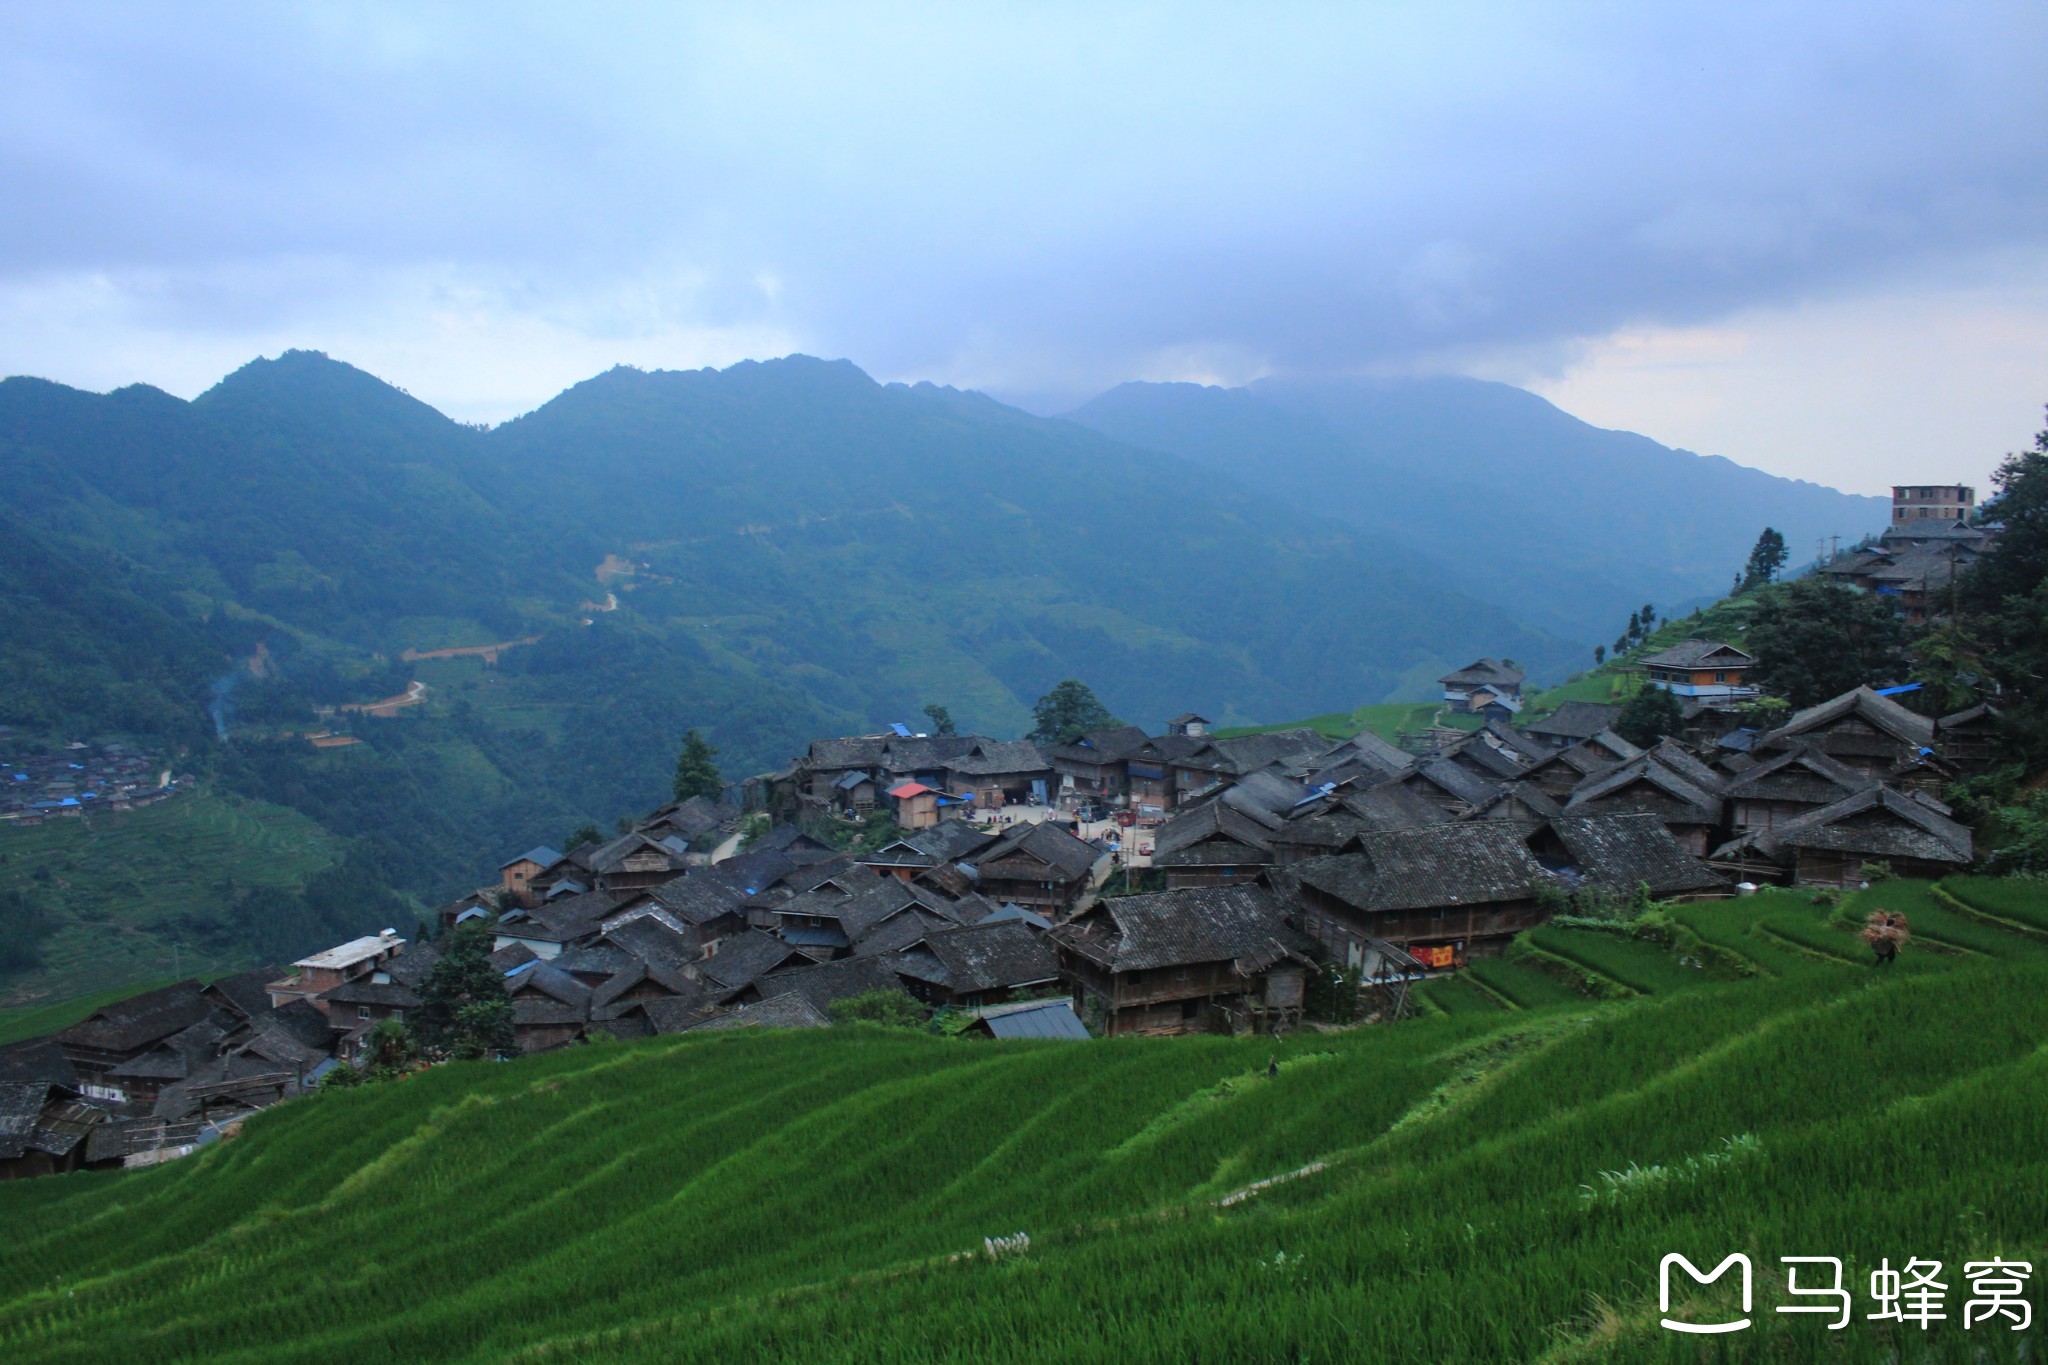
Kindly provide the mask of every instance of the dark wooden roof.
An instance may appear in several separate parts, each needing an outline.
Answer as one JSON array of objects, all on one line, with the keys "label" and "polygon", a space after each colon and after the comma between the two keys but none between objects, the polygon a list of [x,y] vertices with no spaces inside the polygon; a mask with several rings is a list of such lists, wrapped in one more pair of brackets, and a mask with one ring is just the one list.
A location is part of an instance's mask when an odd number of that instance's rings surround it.
[{"label": "dark wooden roof", "polygon": [[1026,855],[1058,871],[1064,880],[1077,880],[1087,875],[1101,855],[1093,846],[1069,833],[1063,826],[1048,820],[1013,826],[995,842],[979,852],[970,861],[979,869],[1019,854]]},{"label": "dark wooden roof", "polygon": [[203,993],[198,981],[186,980],[100,1007],[86,1019],[56,1034],[61,1043],[108,1052],[133,1051],[176,1034],[211,1014],[216,1007]]},{"label": "dark wooden roof", "polygon": [[1718,642],[1699,640],[1685,640],[1657,653],[1639,659],[1638,663],[1644,667],[1687,668],[1747,668],[1755,663],[1754,657],[1733,646]]},{"label": "dark wooden roof", "polygon": [[1727,778],[1726,790],[1730,799],[1796,802],[1820,807],[1873,784],[1876,780],[1836,760],[1817,747],[1802,743],[1772,755]]},{"label": "dark wooden roof", "polygon": [[1521,828],[1512,822],[1474,821],[1407,830],[1369,832],[1360,836],[1360,852],[1306,861],[1289,870],[1294,878],[1364,913],[1520,901],[1532,897],[1536,886],[1550,877],[1525,843]]},{"label": "dark wooden roof", "polygon": [[789,944],[769,934],[754,930],[721,941],[716,952],[697,964],[700,975],[722,986],[738,989],[754,983],[765,974],[796,963],[808,963],[810,959]]},{"label": "dark wooden roof", "polygon": [[1917,748],[1931,747],[1935,736],[1935,722],[1864,686],[1796,713],[1782,726],[1764,736],[1760,743],[1766,747],[1781,747],[1796,737],[1827,727],[1853,715],[1901,744]]},{"label": "dark wooden roof", "polygon": [[1621,806],[1633,789],[1647,787],[1686,808],[1689,818],[1699,823],[1714,824],[1720,819],[1720,798],[1694,784],[1648,754],[1585,778],[1572,792],[1565,809],[1572,814],[1622,813]]},{"label": "dark wooden roof", "polygon": [[1231,961],[1244,973],[1260,971],[1282,959],[1299,956],[1309,949],[1309,941],[1286,924],[1281,904],[1269,890],[1255,885],[1201,888],[1110,898],[1052,933],[1058,943],[1114,972]]},{"label": "dark wooden roof", "polygon": [[1620,705],[1568,700],[1548,717],[1532,722],[1525,727],[1527,733],[1577,740],[1588,738],[1611,726],[1622,710]]},{"label": "dark wooden roof", "polygon": [[1804,813],[1774,828],[1749,833],[1717,850],[1716,857],[1735,857],[1752,848],[1769,858],[1781,859],[1789,849],[1809,849],[1839,853],[1871,859],[1908,858],[1961,865],[1973,858],[1973,833],[1925,802],[1877,784],[1824,807]]},{"label": "dark wooden roof", "polygon": [[1561,816],[1550,820],[1547,825],[1569,855],[1573,871],[1586,882],[1614,892],[1629,893],[1645,883],[1653,896],[1679,895],[1726,888],[1727,880],[1687,853],[1657,817],[1646,813],[1589,817]]},{"label": "dark wooden roof", "polygon": [[1438,681],[1446,686],[1473,686],[1497,683],[1506,686],[1520,685],[1525,676],[1521,670],[1510,667],[1500,660],[1488,657],[1442,676]]},{"label": "dark wooden roof", "polygon": [[1050,982],[1058,977],[1058,956],[1044,934],[1013,920],[926,933],[917,943],[945,970],[942,984],[958,995]]}]

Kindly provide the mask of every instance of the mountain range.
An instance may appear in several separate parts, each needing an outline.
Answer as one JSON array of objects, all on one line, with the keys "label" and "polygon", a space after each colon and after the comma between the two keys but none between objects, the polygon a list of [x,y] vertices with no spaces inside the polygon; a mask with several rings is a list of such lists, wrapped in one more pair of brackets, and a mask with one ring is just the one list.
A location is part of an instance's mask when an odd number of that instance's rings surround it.
[{"label": "mountain range", "polygon": [[1631,611],[1649,601],[1667,616],[1722,594],[1764,525],[1780,529],[1799,564],[1831,537],[1849,543],[1885,525],[1888,503],[1664,446],[1639,434],[1595,428],[1523,389],[1464,377],[1266,381],[1232,389],[1183,384],[1125,383],[1067,414],[1068,419],[1128,443],[1182,456],[1233,482],[1254,486],[1295,509],[1368,532],[1386,556],[1508,612],[1529,626],[1590,644],[1613,639]]}]

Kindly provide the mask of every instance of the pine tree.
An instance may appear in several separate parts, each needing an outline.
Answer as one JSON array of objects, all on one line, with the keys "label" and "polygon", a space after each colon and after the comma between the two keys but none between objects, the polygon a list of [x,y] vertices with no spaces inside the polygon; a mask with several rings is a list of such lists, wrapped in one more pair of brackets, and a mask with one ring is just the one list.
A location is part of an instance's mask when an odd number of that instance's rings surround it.
[{"label": "pine tree", "polygon": [[1773,581],[1790,556],[1783,535],[1767,526],[1760,535],[1737,582],[1737,593]]},{"label": "pine tree", "polygon": [[1606,647],[1603,645],[1596,645],[1593,650],[1596,666],[1598,666],[1603,663],[1606,655]]},{"label": "pine tree", "polygon": [[923,708],[923,712],[931,722],[931,733],[940,736],[950,736],[957,733],[956,725],[947,707],[936,703],[928,703]]},{"label": "pine tree", "polygon": [[706,741],[697,729],[691,728],[684,736],[674,776],[673,797],[679,803],[698,795],[715,801],[723,794],[724,783],[714,760],[718,751]]}]

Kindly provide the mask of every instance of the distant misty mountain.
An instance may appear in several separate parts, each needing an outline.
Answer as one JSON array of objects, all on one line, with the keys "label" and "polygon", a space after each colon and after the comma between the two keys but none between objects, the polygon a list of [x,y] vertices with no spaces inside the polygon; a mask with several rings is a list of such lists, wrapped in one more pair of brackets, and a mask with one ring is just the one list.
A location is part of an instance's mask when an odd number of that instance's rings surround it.
[{"label": "distant misty mountain", "polygon": [[[1437,672],[1481,654],[1512,655],[1539,672],[1565,668],[1578,649],[1384,551],[1350,527],[1210,476],[1200,465],[951,389],[878,385],[851,364],[799,358],[686,373],[617,369],[577,385],[527,416],[488,432],[465,427],[360,370],[307,351],[247,365],[190,404],[142,385],[99,396],[28,378],[0,382],[0,502],[55,563],[115,564],[130,614],[187,630],[182,656],[224,670],[265,643],[279,678],[303,680],[307,700],[345,699],[351,675],[387,688],[399,651],[542,636],[505,656],[500,678],[547,716],[535,749],[573,741],[654,785],[683,725],[710,731],[734,770],[771,765],[813,734],[915,718],[925,701],[946,703],[963,724],[1019,734],[1035,698],[1064,676],[1088,679],[1121,716],[1147,723],[1192,706],[1221,721],[1260,719],[1424,693]],[[60,683],[67,659],[93,656],[92,615],[55,592],[67,575],[51,570],[0,583],[0,630],[62,639],[29,677],[0,675],[14,723],[111,725],[116,708]],[[187,710],[208,680],[186,677],[164,692]],[[260,677],[236,691],[244,714],[264,713]],[[594,572],[608,557],[639,572],[602,584]],[[587,611],[613,590],[618,611]]]},{"label": "distant misty mountain", "polygon": [[1125,383],[1065,415],[1070,421],[1131,444],[1181,456],[1220,477],[1364,531],[1368,552],[1499,607],[1531,626],[1589,644],[1612,640],[1631,611],[1649,600],[1665,611],[1724,593],[1764,525],[1783,531],[1797,563],[1810,559],[1819,538],[1852,540],[1886,525],[1886,501],[1774,476],[1726,460],[1672,449],[1641,435],[1592,427],[1523,389],[1469,378],[1393,380],[1266,380],[1238,390],[1185,384]]}]

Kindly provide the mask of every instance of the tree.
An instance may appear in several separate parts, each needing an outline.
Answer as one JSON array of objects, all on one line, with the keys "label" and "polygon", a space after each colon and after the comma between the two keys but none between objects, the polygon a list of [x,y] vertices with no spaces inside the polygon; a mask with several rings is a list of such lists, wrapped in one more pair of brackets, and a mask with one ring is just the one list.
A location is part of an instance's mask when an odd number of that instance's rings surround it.
[{"label": "tree", "polygon": [[1677,696],[1665,688],[1647,685],[1628,701],[1614,721],[1614,730],[1623,738],[1640,747],[1649,747],[1665,736],[1677,734],[1683,729],[1683,708]]},{"label": "tree", "polygon": [[2037,766],[2048,754],[2048,617],[2048,429],[2036,435],[2034,451],[2009,455],[1992,476],[1996,494],[1983,513],[2003,527],[1998,539],[1962,575],[1956,587],[1957,604],[1977,649],[1971,674],[1997,687],[2004,715],[2002,727],[2017,756]]},{"label": "tree", "polygon": [[1641,638],[1643,634],[1643,624],[1639,613],[1632,611],[1623,636],[1633,643]]},{"label": "tree", "polygon": [[368,1034],[367,1069],[373,1079],[386,1079],[413,1069],[419,1059],[419,1048],[411,1032],[402,1021],[396,1018],[387,1018],[378,1022]]},{"label": "tree", "polygon": [[1643,633],[1646,637],[1655,627],[1658,619],[1653,605],[1646,603],[1640,610],[1640,619]]},{"label": "tree", "polygon": [[1761,533],[1737,582],[1737,592],[1774,581],[1789,557],[1783,534],[1767,526]]},{"label": "tree", "polygon": [[692,728],[686,732],[676,766],[673,787],[674,799],[680,803],[698,795],[715,801],[723,794],[724,782],[714,761],[718,751],[705,740],[698,729]]},{"label": "tree", "polygon": [[1107,710],[1088,686],[1076,680],[1062,680],[1048,693],[1040,698],[1034,707],[1035,727],[1025,738],[1040,744],[1056,744],[1067,743],[1087,732],[1120,724]]},{"label": "tree", "polygon": [[956,725],[947,707],[936,703],[928,703],[923,708],[923,713],[931,720],[931,734],[942,736],[951,736],[957,733]]},{"label": "tree", "polygon": [[1593,652],[1595,660],[1597,666],[1604,662],[1607,651],[1605,645],[1595,645]]},{"label": "tree", "polygon": [[1768,692],[1785,698],[1794,708],[1803,708],[1866,684],[1879,684],[1902,674],[1905,668],[1905,629],[1901,619],[1884,598],[1808,578],[1776,588],[1755,610],[1746,648],[1758,660],[1752,679]]},{"label": "tree", "polygon": [[605,835],[595,823],[587,822],[571,833],[565,845],[564,852],[570,852],[587,845],[597,845],[605,842]]},{"label": "tree", "polygon": [[446,949],[430,970],[418,993],[423,1003],[414,1018],[420,1038],[431,1048],[460,1059],[473,1059],[510,1053],[515,1045],[512,1023],[513,1012],[501,972],[489,959],[493,937],[489,930],[473,921],[456,927],[448,937]]}]

